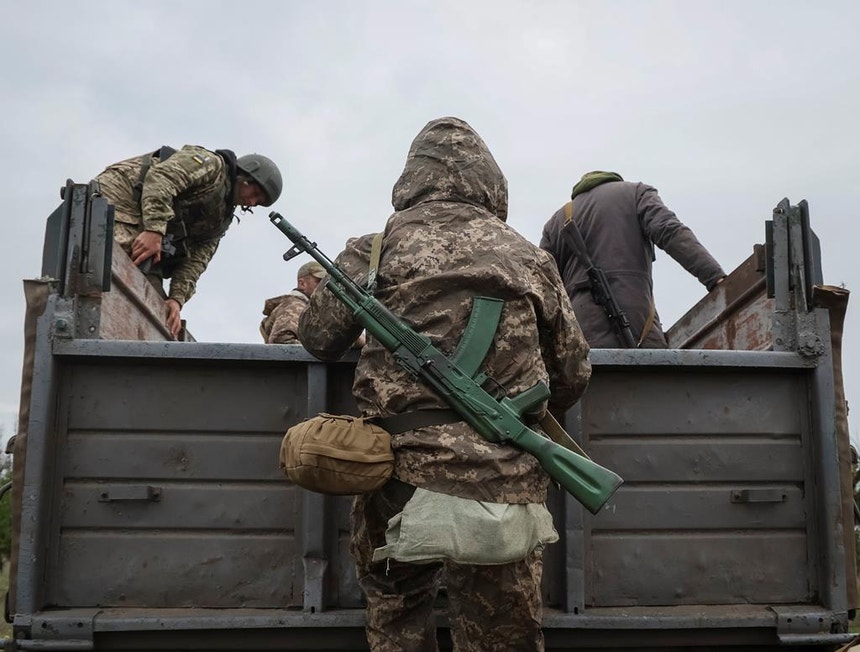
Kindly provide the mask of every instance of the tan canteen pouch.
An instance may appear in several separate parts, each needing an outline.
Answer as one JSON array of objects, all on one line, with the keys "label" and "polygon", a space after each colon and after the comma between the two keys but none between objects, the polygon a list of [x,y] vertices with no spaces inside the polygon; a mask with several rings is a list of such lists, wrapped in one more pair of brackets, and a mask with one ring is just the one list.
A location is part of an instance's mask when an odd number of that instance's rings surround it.
[{"label": "tan canteen pouch", "polygon": [[389,432],[363,418],[322,413],[288,429],[283,439],[280,450],[280,466],[292,482],[308,490],[329,495],[348,495],[372,492],[380,488],[392,476],[394,460]]}]

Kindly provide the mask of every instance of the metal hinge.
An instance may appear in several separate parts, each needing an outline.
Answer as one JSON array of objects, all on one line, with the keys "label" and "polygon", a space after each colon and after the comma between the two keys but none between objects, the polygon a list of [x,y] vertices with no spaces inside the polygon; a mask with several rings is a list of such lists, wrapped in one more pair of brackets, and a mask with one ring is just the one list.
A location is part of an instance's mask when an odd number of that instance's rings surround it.
[{"label": "metal hinge", "polygon": [[847,642],[853,639],[856,635],[847,633],[847,612],[836,612],[812,607],[804,609],[781,607],[771,607],[777,617],[777,633],[780,643],[788,645],[807,645],[838,644]]},{"label": "metal hinge", "polygon": [[52,614],[48,616],[15,616],[13,627],[15,638],[13,644],[15,650],[43,650],[55,652],[74,652],[94,649],[93,620],[97,611],[86,611],[79,610],[75,614]]}]

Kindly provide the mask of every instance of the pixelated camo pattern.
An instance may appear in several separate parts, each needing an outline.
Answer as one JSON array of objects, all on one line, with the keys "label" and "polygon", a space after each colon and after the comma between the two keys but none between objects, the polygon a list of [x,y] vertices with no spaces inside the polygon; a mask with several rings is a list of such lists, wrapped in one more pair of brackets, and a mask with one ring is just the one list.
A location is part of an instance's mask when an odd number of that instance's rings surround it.
[{"label": "pixelated camo pattern", "polygon": [[[507,209],[506,181],[485,144],[469,125],[454,117],[431,121],[413,141],[404,170],[393,191],[394,213],[386,224],[376,298],[450,356],[462,336],[475,296],[497,297],[506,301],[500,324],[482,368],[512,397],[542,380],[551,387],[553,407],[565,409],[583,394],[591,374],[587,345],[573,313],[553,259],[504,223]],[[463,422],[395,435],[395,476],[407,483],[467,498],[508,503],[543,502],[548,478],[532,456],[513,447],[487,442]],[[368,415],[390,415],[418,409],[447,407],[434,392],[399,367],[389,353],[371,335],[359,358],[353,390],[359,408]],[[330,291],[316,291],[300,320],[300,338],[305,347],[324,361],[341,357],[363,329]],[[336,260],[345,272],[363,284],[368,267],[371,235],[350,240]]]},{"label": "pixelated camo pattern", "polygon": [[265,316],[260,325],[260,330],[265,343],[299,344],[298,333],[299,318],[308,305],[308,297],[298,290],[293,290],[291,293],[266,301],[263,312]]}]

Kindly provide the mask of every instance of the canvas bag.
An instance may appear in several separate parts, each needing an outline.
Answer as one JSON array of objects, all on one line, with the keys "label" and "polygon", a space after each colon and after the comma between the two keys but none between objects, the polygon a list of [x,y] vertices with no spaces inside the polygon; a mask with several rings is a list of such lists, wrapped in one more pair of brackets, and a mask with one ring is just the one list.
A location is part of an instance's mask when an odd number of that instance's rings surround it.
[{"label": "canvas bag", "polygon": [[279,458],[280,466],[291,481],[308,490],[330,495],[351,495],[371,492],[377,490],[393,475],[394,457],[389,433],[364,418],[321,413],[288,429],[282,441]]},{"label": "canvas bag", "polygon": [[449,560],[461,564],[490,565],[512,563],[523,559],[533,551],[560,539],[552,521],[552,516],[543,503],[523,504],[492,503],[468,499],[432,491],[418,487],[401,512],[389,519],[385,537],[386,545],[375,549],[372,558],[374,562],[390,559],[410,563],[430,563]]}]

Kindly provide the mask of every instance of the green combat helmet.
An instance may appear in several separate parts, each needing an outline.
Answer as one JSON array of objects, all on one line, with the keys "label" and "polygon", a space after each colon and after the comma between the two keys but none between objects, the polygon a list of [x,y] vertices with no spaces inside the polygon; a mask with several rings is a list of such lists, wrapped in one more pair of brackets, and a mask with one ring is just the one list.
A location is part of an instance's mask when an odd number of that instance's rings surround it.
[{"label": "green combat helmet", "polygon": [[281,173],[273,161],[265,156],[254,153],[242,156],[237,159],[236,164],[238,169],[251,177],[255,182],[261,186],[267,195],[268,201],[264,206],[271,206],[280,196],[283,186]]}]

